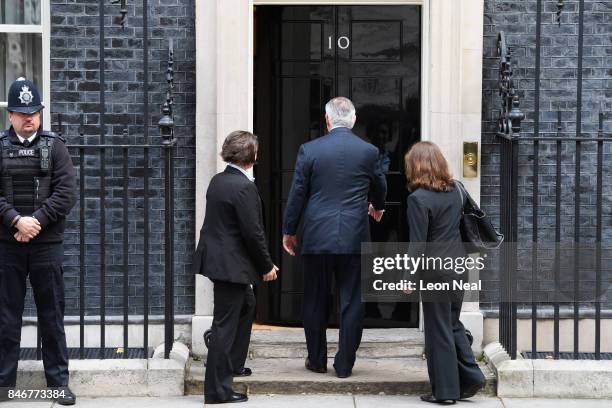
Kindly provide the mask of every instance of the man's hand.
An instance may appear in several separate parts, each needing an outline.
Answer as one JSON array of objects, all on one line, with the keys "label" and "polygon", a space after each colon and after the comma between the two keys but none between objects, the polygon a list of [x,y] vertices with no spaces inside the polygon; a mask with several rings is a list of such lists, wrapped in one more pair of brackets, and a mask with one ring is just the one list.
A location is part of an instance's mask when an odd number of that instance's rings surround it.
[{"label": "man's hand", "polygon": [[295,247],[297,244],[297,237],[294,235],[283,235],[283,247],[287,253],[291,255],[291,256],[295,256]]},{"label": "man's hand", "polygon": [[279,270],[279,268],[275,265],[273,263],[273,267],[271,271],[263,275],[263,281],[272,281],[277,279],[277,273]]},{"label": "man's hand", "polygon": [[30,241],[30,239],[28,238],[20,232],[19,231],[14,234],[15,239],[19,242],[26,243]]},{"label": "man's hand", "polygon": [[384,213],[384,210],[377,210],[371,205],[373,204],[369,204],[368,213],[376,222],[380,222]]},{"label": "man's hand", "polygon": [[[36,218],[32,217],[21,217],[15,225],[22,238],[27,238],[28,240],[32,239],[37,236],[41,229],[40,222]],[[24,242],[23,240],[19,242]]]}]

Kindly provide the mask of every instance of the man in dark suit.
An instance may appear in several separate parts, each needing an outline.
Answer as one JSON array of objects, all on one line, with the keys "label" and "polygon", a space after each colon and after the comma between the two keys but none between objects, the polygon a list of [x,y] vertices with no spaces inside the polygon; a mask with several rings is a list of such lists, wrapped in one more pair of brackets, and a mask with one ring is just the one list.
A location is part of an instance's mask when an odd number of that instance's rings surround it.
[{"label": "man in dark suit", "polygon": [[248,401],[246,395],[234,392],[232,388],[233,376],[251,376],[251,369],[243,367],[247,356],[255,307],[255,298],[251,284],[260,280],[271,281],[276,279],[278,269],[271,260],[264,231],[261,200],[256,186],[248,170],[255,164],[258,144],[256,136],[246,131],[231,132],[224,142],[221,155],[228,164],[225,170],[212,178],[206,194],[206,214],[194,260],[194,272],[203,274],[214,282],[214,313],[205,374],[205,404]]},{"label": "man in dark suit", "polygon": [[[299,149],[292,186],[289,195],[283,222],[283,246],[290,255],[294,255],[297,242],[296,233],[301,215],[304,222],[301,251],[304,275],[303,321],[308,351],[305,368],[317,372],[327,372],[327,352],[326,331],[329,314],[329,294],[332,275],[335,275],[340,301],[340,333],[338,351],[335,357],[334,366],[338,377],[343,378],[351,375],[362,334],[364,309],[361,300],[360,260],[361,242],[369,241],[368,212],[379,222],[382,216],[386,192],[386,180],[380,166],[377,148],[362,140],[351,131],[356,119],[354,106],[348,98],[338,97],[328,102],[326,108],[327,135],[304,144]],[[368,206],[369,192],[372,204]]]}]

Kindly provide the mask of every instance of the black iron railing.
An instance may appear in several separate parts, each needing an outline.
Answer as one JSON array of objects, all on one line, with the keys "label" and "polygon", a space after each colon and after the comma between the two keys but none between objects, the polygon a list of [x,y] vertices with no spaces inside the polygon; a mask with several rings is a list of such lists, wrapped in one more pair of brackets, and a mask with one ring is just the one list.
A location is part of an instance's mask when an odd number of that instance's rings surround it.
[{"label": "black iron railing", "polygon": [[[106,104],[105,99],[105,0],[99,0],[99,113],[99,142],[95,144],[86,143],[84,120],[85,112],[80,115],[80,144],[69,144],[68,147],[77,170],[79,204],[75,209],[78,213],[78,231],[66,231],[70,234],[78,234],[79,258],[78,270],[79,348],[69,350],[71,357],[86,358],[145,358],[151,355],[149,337],[151,256],[157,256],[163,247],[164,281],[163,285],[165,358],[169,358],[174,339],[174,151],[176,147],[173,116],[174,57],[173,45],[170,39],[166,74],[167,90],[158,125],[162,137],[159,143],[152,143],[149,134],[150,121],[149,104],[149,54],[148,1],[142,0],[143,24],[142,28],[143,54],[143,67],[142,134],[128,136],[128,130],[124,129],[121,143],[107,142],[114,139],[105,125]],[[117,307],[117,300],[113,299],[112,325],[122,318],[123,339],[122,352],[117,354],[117,345],[107,349],[107,306],[110,296],[106,290],[119,280],[114,273],[109,281],[110,267],[121,270],[121,306]],[[142,286],[142,306],[142,348],[130,347],[130,313],[131,285]],[[152,196],[158,201],[163,196],[163,230],[160,234],[157,224],[155,241],[152,240],[151,225],[157,221],[151,218]],[[85,327],[92,321],[99,324],[99,347],[92,348],[86,345]],[[107,221],[107,212],[112,203],[112,209],[122,211],[120,233],[111,225],[114,230],[110,233],[106,229],[114,219]],[[87,222],[91,212],[88,203],[96,202],[98,229],[92,231]],[[120,18],[118,22],[124,28],[127,22],[127,8],[125,0],[116,0],[111,4],[120,4]],[[107,253],[107,238],[110,234],[114,237],[112,244],[117,244],[117,234],[121,236],[121,250]],[[96,308],[88,298],[88,289],[94,286],[99,289],[99,303]],[[93,258],[91,249],[86,250],[89,234],[99,237],[95,245],[97,260]],[[137,218],[130,211],[130,200],[142,200],[142,209],[137,211]],[[133,236],[142,241],[142,248],[135,253],[131,251]],[[41,359],[41,338],[37,330],[36,358]],[[63,130],[62,115],[58,114],[55,129],[61,134]],[[163,179],[163,186],[151,186],[153,171],[157,182]],[[115,256],[122,257],[118,266],[115,258],[109,266],[106,260]],[[100,268],[94,283],[92,277],[91,268]],[[163,158],[163,166],[151,165],[156,158]],[[145,142],[137,144],[129,144],[130,136]],[[95,308],[96,316],[92,315],[88,308]],[[33,354],[34,350],[25,350],[27,355]],[[134,257],[139,258],[134,262],[129,260]],[[118,308],[123,312],[117,317]]]},{"label": "black iron railing", "polygon": [[[531,354],[535,355],[542,350],[538,349],[537,338],[539,307],[552,308],[554,340],[553,357],[560,358],[560,305],[569,306],[573,320],[573,354],[576,359],[581,351],[579,322],[587,310],[594,318],[595,358],[599,360],[601,351],[601,319],[602,297],[610,285],[610,267],[609,248],[602,248],[602,234],[611,227],[603,221],[604,209],[603,177],[612,167],[603,157],[612,151],[612,138],[604,136],[603,127],[605,113],[599,113],[598,137],[566,137],[559,132],[555,135],[542,134],[537,137],[498,134],[500,151],[500,227],[507,240],[501,252],[500,271],[499,337],[502,344],[514,359],[517,354],[517,306],[531,308]],[[531,236],[524,231],[519,235],[519,213],[530,206]],[[529,177],[519,177],[519,156],[532,155]],[[549,299],[543,299],[537,290],[546,279],[556,293]],[[541,257],[549,243],[554,243],[551,268],[544,267]],[[585,177],[596,180],[590,191],[583,191],[581,180]],[[544,161],[547,168],[545,179],[553,181],[542,187],[540,171]],[[529,279],[530,274],[531,288],[519,294],[518,284]],[[586,226],[580,210],[595,208]],[[520,186],[523,191],[531,190],[531,197],[519,196],[519,180],[532,180]],[[594,257],[594,265],[585,268],[580,256]],[[581,284],[593,284],[592,296],[585,296]],[[594,163],[582,163],[581,158],[593,153],[596,158]],[[552,188],[552,194],[544,198],[545,193],[544,187]],[[531,257],[520,265],[521,253]],[[543,152],[553,161],[539,160]],[[574,172],[568,172],[568,164],[574,166]],[[568,151],[573,163],[567,163]],[[562,264],[568,258],[572,265]],[[573,251],[571,257],[562,252]],[[540,213],[545,205],[546,215]],[[569,294],[567,284],[573,285]],[[568,270],[574,276],[568,277]],[[525,171],[529,170],[521,163]],[[573,236],[567,236],[572,230]],[[590,239],[587,243],[586,234]]]},{"label": "black iron railing", "polygon": [[[107,145],[68,145],[77,170],[79,205],[79,327],[79,358],[91,358],[92,353],[86,351],[85,340],[86,312],[88,306],[86,289],[91,283],[85,272],[90,266],[85,248],[88,234],[93,234],[101,238],[97,247],[100,253],[99,274],[100,295],[99,304],[100,345],[97,358],[105,358],[108,353],[106,345],[106,307],[108,300],[106,293],[108,270],[105,238],[107,234],[106,204],[108,193],[106,179],[105,162],[112,158],[113,162],[122,164],[113,168],[121,171],[121,245],[123,341],[124,356],[128,359],[130,349],[128,328],[130,295],[129,286],[140,282],[129,281],[135,275],[129,271],[135,266],[128,261],[132,255],[129,250],[131,235],[143,239],[142,263],[143,307],[143,329],[142,354],[132,354],[136,356],[149,356],[149,288],[151,245],[149,219],[151,208],[151,194],[148,188],[144,188],[142,212],[140,220],[128,215],[130,211],[128,201],[134,199],[129,186],[137,181],[130,173],[142,174],[139,178],[143,186],[148,186],[152,169],[148,159],[144,159],[140,168],[128,167],[131,158],[138,157],[147,158],[153,156],[164,157],[163,177],[165,186],[163,192],[165,205],[164,212],[164,226],[165,244],[163,249],[165,270],[164,286],[165,294],[165,316],[164,320],[165,358],[168,358],[174,337],[174,314],[173,310],[174,290],[174,259],[173,226],[174,213],[172,204],[173,198],[174,171],[173,150],[175,143],[136,145],[123,144]],[[90,231],[86,230],[86,202],[92,199],[99,201],[99,231]],[[88,193],[85,163],[97,162],[101,168],[98,178],[97,198]],[[118,189],[114,188],[113,193],[116,202]]]},{"label": "black iron railing", "polygon": [[[500,254],[499,338],[502,345],[514,360],[519,352],[527,352],[529,356],[538,356],[543,351],[538,343],[538,323],[543,315],[550,312],[553,322],[553,358],[570,357],[577,359],[588,349],[593,349],[592,358],[602,359],[601,342],[602,300],[610,285],[610,259],[606,255],[610,249],[602,248],[602,237],[612,229],[604,219],[608,214],[604,214],[606,195],[604,191],[604,176],[612,170],[609,155],[612,150],[612,137],[604,132],[604,123],[608,115],[603,108],[598,114],[597,134],[583,132],[582,111],[584,20],[584,0],[580,0],[578,6],[578,58],[576,80],[575,134],[570,135],[565,132],[562,120],[562,112],[558,110],[556,132],[540,130],[540,91],[542,27],[542,0],[537,0],[533,134],[521,133],[521,122],[524,116],[519,107],[519,100],[514,83],[511,51],[506,44],[504,33],[498,34],[499,86],[502,105],[497,133],[500,156],[500,227],[507,240]],[[566,311],[573,321],[573,350],[570,354],[560,352],[560,310]],[[517,321],[519,308],[522,315],[528,314],[531,319],[531,350],[517,350],[517,338],[523,334],[518,332]],[[580,319],[588,315],[594,319],[594,344],[585,345],[581,341]],[[558,5],[558,16],[564,9],[561,0]],[[540,289],[546,286],[551,294],[547,297],[545,291]],[[593,261],[591,265],[585,266],[585,261]]]}]

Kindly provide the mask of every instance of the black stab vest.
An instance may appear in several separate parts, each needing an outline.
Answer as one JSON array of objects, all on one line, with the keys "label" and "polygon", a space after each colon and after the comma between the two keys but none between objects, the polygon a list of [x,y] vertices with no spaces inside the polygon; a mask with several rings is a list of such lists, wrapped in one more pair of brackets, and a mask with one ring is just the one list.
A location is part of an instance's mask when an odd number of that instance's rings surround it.
[{"label": "black stab vest", "polygon": [[51,132],[39,131],[32,145],[28,147],[12,144],[9,138],[9,132],[5,131],[0,134],[1,164],[1,170],[2,178],[1,182],[2,196],[22,215],[30,215],[39,208],[42,204],[51,194],[51,178],[52,168],[51,155],[56,135]]}]

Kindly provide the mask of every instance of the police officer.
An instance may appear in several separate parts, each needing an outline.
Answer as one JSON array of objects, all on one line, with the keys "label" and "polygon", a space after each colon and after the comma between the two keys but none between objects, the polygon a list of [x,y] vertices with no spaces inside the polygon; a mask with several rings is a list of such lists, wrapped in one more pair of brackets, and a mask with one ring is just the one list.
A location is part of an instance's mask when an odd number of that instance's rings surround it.
[{"label": "police officer", "polygon": [[74,405],[76,398],[69,388],[68,356],[64,326],[64,289],[62,263],[63,253],[63,236],[66,217],[76,201],[75,186],[75,170],[63,139],[54,133],[40,130],[42,104],[38,91],[32,82],[20,77],[11,85],[8,95],[8,115],[12,126],[0,135],[0,381],[5,400],[9,389],[15,387],[20,347],[22,320],[26,290],[26,279],[28,275],[33,291],[42,341],[42,354],[47,386],[52,387],[58,397],[57,402],[62,405]]}]

